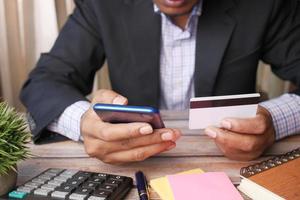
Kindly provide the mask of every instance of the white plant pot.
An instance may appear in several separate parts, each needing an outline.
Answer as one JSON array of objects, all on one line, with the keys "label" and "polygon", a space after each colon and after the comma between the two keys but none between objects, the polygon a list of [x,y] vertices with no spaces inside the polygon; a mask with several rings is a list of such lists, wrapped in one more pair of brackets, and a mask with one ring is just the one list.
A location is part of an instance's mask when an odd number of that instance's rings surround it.
[{"label": "white plant pot", "polygon": [[0,176],[0,196],[5,194],[12,190],[15,186],[17,181],[17,173],[13,170],[11,170],[7,173],[9,174],[1,175]]}]

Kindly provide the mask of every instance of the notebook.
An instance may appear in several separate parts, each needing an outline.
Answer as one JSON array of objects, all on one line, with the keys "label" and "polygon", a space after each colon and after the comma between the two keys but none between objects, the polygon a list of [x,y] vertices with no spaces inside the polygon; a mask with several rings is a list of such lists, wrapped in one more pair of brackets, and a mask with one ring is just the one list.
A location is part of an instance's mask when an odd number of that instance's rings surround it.
[{"label": "notebook", "polygon": [[300,148],[293,151],[289,152],[284,155],[278,156],[257,164],[242,168],[240,173],[242,178],[241,183],[238,187],[238,189],[254,200],[259,199],[269,200],[296,199],[300,199]]}]

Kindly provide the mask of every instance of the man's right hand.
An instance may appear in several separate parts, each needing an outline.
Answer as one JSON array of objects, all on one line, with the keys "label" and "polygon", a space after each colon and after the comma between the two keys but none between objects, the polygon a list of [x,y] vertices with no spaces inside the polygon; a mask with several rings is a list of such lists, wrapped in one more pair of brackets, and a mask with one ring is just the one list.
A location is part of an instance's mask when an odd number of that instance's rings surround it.
[{"label": "man's right hand", "polygon": [[[166,129],[168,128],[153,130],[152,127],[147,123],[130,123],[114,124],[103,122],[100,118],[94,111],[92,107],[83,114],[81,121],[81,133],[83,137],[85,149],[88,155],[99,159],[106,163],[115,164],[120,164],[124,163],[144,160],[151,156],[171,149],[176,146],[175,142],[180,137],[181,133],[178,129]],[[100,90],[95,93],[92,102],[92,106],[96,103],[119,104],[127,104],[127,99],[124,97],[110,90]]]}]

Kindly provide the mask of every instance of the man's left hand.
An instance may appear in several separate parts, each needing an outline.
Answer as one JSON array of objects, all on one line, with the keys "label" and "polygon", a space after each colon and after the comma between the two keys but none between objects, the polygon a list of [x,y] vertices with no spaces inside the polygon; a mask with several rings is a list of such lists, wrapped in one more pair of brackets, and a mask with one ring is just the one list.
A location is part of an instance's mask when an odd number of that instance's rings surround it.
[{"label": "man's left hand", "polygon": [[256,117],[252,118],[244,119],[232,118],[224,119],[221,123],[221,128],[209,127],[205,129],[205,133],[209,136],[214,139],[217,145],[224,154],[226,156],[231,159],[238,160],[250,160],[254,159],[258,157],[270,146],[274,143],[275,139],[275,130],[273,124],[271,114],[264,108],[258,105],[258,111]]}]

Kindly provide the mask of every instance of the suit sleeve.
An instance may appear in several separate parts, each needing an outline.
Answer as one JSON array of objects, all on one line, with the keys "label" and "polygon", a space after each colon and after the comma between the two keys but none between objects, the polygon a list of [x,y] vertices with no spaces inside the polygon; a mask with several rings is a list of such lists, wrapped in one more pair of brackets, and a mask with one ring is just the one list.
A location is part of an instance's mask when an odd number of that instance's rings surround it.
[{"label": "suit sleeve", "polygon": [[36,67],[30,74],[22,89],[20,96],[22,102],[27,108],[29,115],[29,122],[34,141],[38,139],[49,124],[55,119],[70,105],[78,101],[86,100],[86,96],[92,91],[93,81],[96,72],[102,65],[105,58],[105,54],[100,34],[101,30],[97,24],[95,15],[91,1],[76,0],[76,8],[73,14],[69,18],[58,37],[53,47],[49,53],[42,54],[38,62]]},{"label": "suit sleeve", "polygon": [[262,60],[267,63],[272,65],[272,71],[282,79],[284,80],[288,80],[295,84],[299,88],[293,92],[300,96],[300,0],[282,0],[280,1],[274,0],[273,11],[267,31],[264,38],[263,55]]}]

